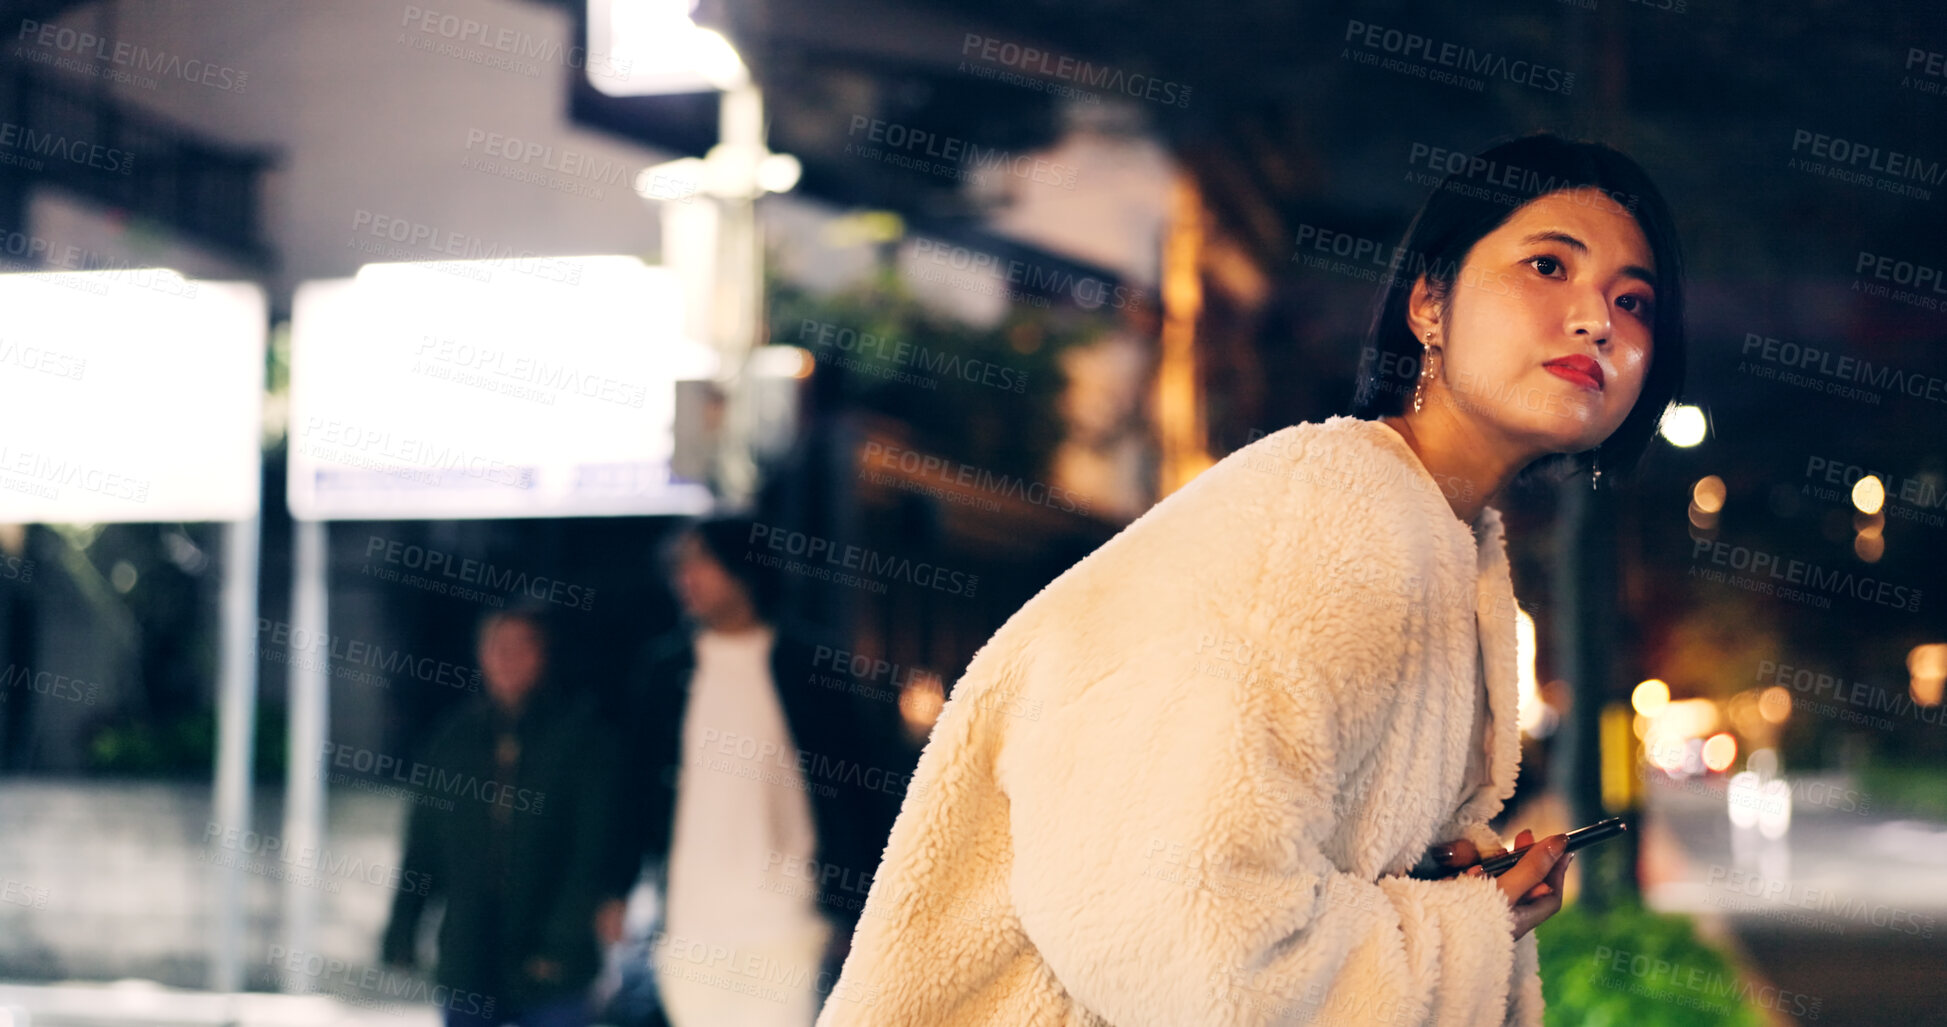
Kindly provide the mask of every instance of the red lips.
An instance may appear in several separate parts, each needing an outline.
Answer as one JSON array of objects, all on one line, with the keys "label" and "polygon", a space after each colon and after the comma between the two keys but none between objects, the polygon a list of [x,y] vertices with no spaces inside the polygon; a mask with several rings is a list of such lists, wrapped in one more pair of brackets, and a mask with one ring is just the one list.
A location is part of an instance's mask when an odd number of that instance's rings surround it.
[{"label": "red lips", "polygon": [[1565,379],[1599,390],[1604,387],[1604,374],[1598,362],[1587,355],[1571,355],[1546,362],[1543,366]]}]

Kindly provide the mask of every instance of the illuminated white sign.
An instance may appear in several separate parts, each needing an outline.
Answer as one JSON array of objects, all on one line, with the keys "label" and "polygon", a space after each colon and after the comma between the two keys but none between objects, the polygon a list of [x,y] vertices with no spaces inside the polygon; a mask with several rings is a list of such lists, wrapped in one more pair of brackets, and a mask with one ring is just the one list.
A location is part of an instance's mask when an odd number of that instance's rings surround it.
[{"label": "illuminated white sign", "polygon": [[689,17],[694,0],[588,0],[587,13],[589,62],[585,73],[592,87],[611,96],[635,96],[727,90],[749,83],[748,70],[730,43],[719,32],[696,25]]},{"label": "illuminated white sign", "polygon": [[191,281],[170,270],[124,268],[111,271],[0,274],[0,469],[0,523],[224,521],[254,516],[259,503],[261,421],[267,312],[263,291],[250,283]]},{"label": "illuminated white sign", "polygon": [[672,274],[625,255],[367,265],[352,279],[305,283],[296,294],[293,318],[288,502],[300,519],[460,518],[631,515],[702,512],[711,506],[707,488],[672,477],[675,380],[714,375],[715,351],[682,337],[679,289]]}]

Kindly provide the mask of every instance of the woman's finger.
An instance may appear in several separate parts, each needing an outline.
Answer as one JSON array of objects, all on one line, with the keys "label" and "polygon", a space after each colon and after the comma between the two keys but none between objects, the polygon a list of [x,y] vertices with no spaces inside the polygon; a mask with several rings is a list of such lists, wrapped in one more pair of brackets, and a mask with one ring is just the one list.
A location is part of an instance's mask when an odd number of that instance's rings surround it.
[{"label": "woman's finger", "polygon": [[[1539,884],[1547,880],[1562,857],[1566,839],[1564,835],[1554,835],[1541,843],[1531,844],[1521,860],[1502,874],[1498,882],[1511,905],[1517,903]],[[1522,836],[1528,836],[1529,832],[1524,831]]]},{"label": "woman's finger", "polygon": [[1563,888],[1566,871],[1574,859],[1574,854],[1569,853],[1555,863],[1544,883],[1549,885],[1558,892]]}]

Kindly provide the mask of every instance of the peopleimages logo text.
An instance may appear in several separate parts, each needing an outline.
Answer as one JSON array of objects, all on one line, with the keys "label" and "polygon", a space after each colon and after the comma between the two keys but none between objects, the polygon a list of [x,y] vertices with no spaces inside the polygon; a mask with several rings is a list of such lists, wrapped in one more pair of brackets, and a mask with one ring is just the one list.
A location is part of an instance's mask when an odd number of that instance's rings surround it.
[{"label": "peopleimages logo text", "polygon": [[1739,355],[1752,359],[1747,364],[1760,360],[1788,368],[1815,373],[1833,381],[1867,386],[1947,404],[1947,379],[1882,364],[1806,344],[1746,332]]},{"label": "peopleimages logo text", "polygon": [[1814,132],[1806,129],[1795,129],[1791,149],[1795,153],[1805,150],[1820,158],[1851,166],[1863,166],[1868,170],[1938,186],[1947,180],[1947,163],[1926,160],[1917,156]]},{"label": "peopleimages logo text", "polygon": [[127,150],[70,138],[58,133],[43,132],[11,122],[0,123],[0,148],[28,153],[36,156],[70,163],[112,173],[127,175],[132,171],[134,155]]},{"label": "peopleimages logo text", "polygon": [[979,171],[997,170],[1035,183],[1074,189],[1079,168],[1027,154],[1020,154],[919,128],[860,115],[852,115],[847,138],[863,137],[871,143],[948,162],[953,165],[968,165]]},{"label": "peopleimages logo text", "polygon": [[754,547],[759,542],[772,551],[857,571],[881,579],[893,579],[958,595],[973,596],[978,584],[978,577],[922,561],[879,553],[866,547],[850,544],[840,545],[827,538],[759,523],[752,526],[747,542]]},{"label": "peopleimages logo text", "polygon": [[975,33],[968,33],[964,37],[962,55],[1024,72],[1184,108],[1188,107],[1192,90],[1190,86],[1139,73],[1127,74],[1119,69]]},{"label": "peopleimages logo text", "polygon": [[352,993],[337,995],[339,1001],[366,1008],[394,1008],[430,1005],[477,1018],[492,1018],[497,999],[484,994],[433,983],[419,975],[346,962],[317,953],[290,949],[277,943],[268,947],[265,963],[286,975],[301,975],[326,984],[336,984],[353,989]]},{"label": "peopleimages logo text", "polygon": [[595,589],[542,575],[532,575],[470,558],[455,559],[447,552],[370,535],[366,555],[368,559],[377,556],[386,563],[398,565],[430,575],[436,573],[446,578],[508,594],[519,593],[529,597],[583,610],[591,610]]},{"label": "peopleimages logo text", "polygon": [[64,352],[30,344],[25,346],[0,338],[0,364],[11,364],[24,370],[33,371],[71,380],[80,380],[85,374],[87,359]]},{"label": "peopleimages logo text", "polygon": [[94,706],[102,689],[101,683],[43,670],[36,671],[28,665],[10,664],[0,672],[0,701],[4,701],[11,689],[23,689],[36,695],[78,702],[84,705]]},{"label": "peopleimages logo text", "polygon": [[1706,556],[1711,563],[1754,575],[1764,574],[1771,579],[1915,613],[1919,612],[1923,590],[1847,571],[1826,568],[1794,558],[1783,559],[1772,553],[1720,541],[1697,539],[1693,545],[1693,561]]},{"label": "peopleimages logo text", "polygon": [[803,319],[798,340],[812,342],[822,347],[887,360],[928,372],[1022,394],[1028,384],[1025,372],[973,357],[931,350],[924,346],[811,319]]},{"label": "peopleimages logo text", "polygon": [[16,41],[32,41],[34,45],[82,59],[208,86],[231,92],[242,92],[248,75],[238,69],[194,58],[185,60],[183,56],[60,26],[23,18]]},{"label": "peopleimages logo text", "polygon": [[896,469],[922,481],[934,480],[1068,512],[1089,513],[1089,500],[1067,489],[991,471],[977,466],[875,441],[867,441],[859,458],[868,468]]},{"label": "peopleimages logo text", "polygon": [[1920,705],[1911,698],[1908,692],[1882,688],[1867,682],[1842,678],[1829,673],[1766,659],[1759,662],[1756,679],[1771,685],[1787,687],[1799,694],[1793,708],[1824,697],[1845,705],[1874,712],[1888,713],[1901,717],[1911,716],[1921,723],[1937,726],[1947,723],[1947,704]]},{"label": "peopleimages logo text", "polygon": [[[579,284],[582,268],[578,262],[542,256],[534,252],[439,228],[435,226],[360,208],[354,212],[352,227],[355,237],[361,233],[403,245],[409,248],[469,261],[484,261],[559,283],[573,285]],[[424,260],[416,255],[393,255],[398,260]]]},{"label": "peopleimages logo text", "polygon": [[590,51],[581,45],[566,46],[561,41],[502,26],[498,27],[471,18],[406,4],[400,24],[402,28],[416,31],[422,35],[412,41],[418,49],[431,49],[430,43],[441,38],[457,45],[473,45],[509,58],[502,61],[484,61],[462,49],[447,54],[531,75],[539,71],[532,65],[523,65],[513,58],[586,70],[593,76],[626,79],[631,74],[633,58],[616,59],[614,55]]},{"label": "peopleimages logo text", "polygon": [[282,621],[259,618],[257,624],[258,639],[297,653],[333,661],[370,667],[388,674],[406,674],[417,680],[476,693],[480,691],[481,672],[477,669],[426,656],[416,656],[407,650],[386,647],[382,644],[314,631]]},{"label": "peopleimages logo text", "polygon": [[1572,93],[1575,77],[1572,73],[1523,59],[1510,60],[1507,56],[1471,47],[1355,20],[1348,20],[1344,41],[1369,50],[1376,50],[1425,63],[1458,69],[1566,95]]},{"label": "peopleimages logo text", "polygon": [[510,808],[518,812],[543,813],[546,793],[532,789],[521,788],[469,774],[327,740],[320,744],[320,769],[327,771],[333,767],[386,778],[426,792],[456,795]]},{"label": "peopleimages logo text", "polygon": [[56,457],[43,452],[19,450],[5,444],[0,444],[0,473],[14,474],[53,486],[72,486],[104,496],[140,503],[147,502],[151,485],[150,481],[111,472],[62,457]]},{"label": "peopleimages logo text", "polygon": [[215,847],[249,856],[260,856],[306,870],[315,870],[326,876],[353,879],[395,890],[427,895],[431,893],[431,876],[423,872],[407,870],[400,866],[369,861],[361,856],[339,852],[315,845],[289,845],[280,837],[233,826],[227,827],[212,821],[207,823],[203,843],[206,848]]},{"label": "peopleimages logo text", "polygon": [[571,392],[586,398],[637,409],[646,406],[647,387],[588,372],[565,362],[553,363],[542,357],[473,344],[460,339],[423,335],[414,352],[415,356],[462,369],[539,386],[557,392]]},{"label": "peopleimages logo text", "polygon": [[[1498,202],[1525,202],[1525,197],[1556,193],[1579,206],[1592,206],[1614,213],[1634,213],[1639,200],[1637,196],[1604,188],[1584,189],[1568,179],[1461,151],[1414,142],[1409,145],[1409,165],[1423,165],[1432,172],[1453,176],[1457,180],[1447,183],[1448,190]],[[1491,194],[1484,187],[1494,187],[1512,192]]]},{"label": "peopleimages logo text", "polygon": [[921,237],[914,240],[911,251],[914,258],[1012,286],[1024,286],[1023,290],[1004,289],[1010,299],[1038,306],[1047,306],[1043,293],[1071,296],[1083,309],[1093,309],[1106,305],[1118,310],[1143,308],[1143,294],[1138,288],[1110,283],[1100,278],[1014,259],[1003,260],[996,255]]}]

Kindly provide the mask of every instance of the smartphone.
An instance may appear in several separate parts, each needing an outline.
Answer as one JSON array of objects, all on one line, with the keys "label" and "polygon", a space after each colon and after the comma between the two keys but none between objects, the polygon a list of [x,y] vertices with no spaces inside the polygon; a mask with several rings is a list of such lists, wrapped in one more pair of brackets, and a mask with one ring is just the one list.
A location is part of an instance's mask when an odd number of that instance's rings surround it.
[{"label": "smartphone", "polygon": [[[1565,854],[1613,837],[1628,830],[1623,818],[1610,818],[1569,832],[1566,836]],[[1487,875],[1497,877],[1518,863],[1529,847],[1522,847],[1509,852],[1482,860],[1480,864]],[[1469,867],[1448,867],[1430,862],[1430,857],[1410,871],[1410,876],[1422,879],[1442,879],[1465,873]]]},{"label": "smartphone", "polygon": [[[1564,854],[1570,853],[1616,836],[1628,830],[1623,818],[1609,818],[1567,833]],[[1497,877],[1517,864],[1530,847],[1525,846],[1503,854],[1483,859],[1480,864],[1487,875]]]}]

